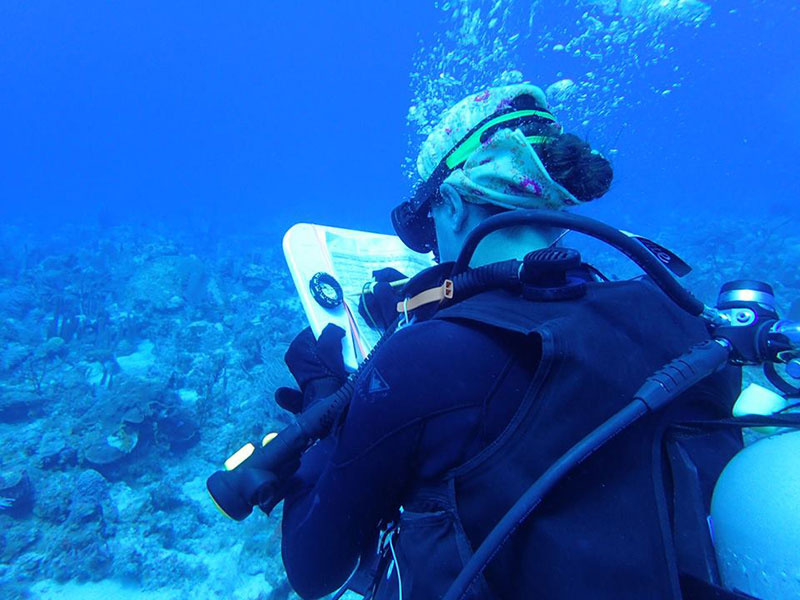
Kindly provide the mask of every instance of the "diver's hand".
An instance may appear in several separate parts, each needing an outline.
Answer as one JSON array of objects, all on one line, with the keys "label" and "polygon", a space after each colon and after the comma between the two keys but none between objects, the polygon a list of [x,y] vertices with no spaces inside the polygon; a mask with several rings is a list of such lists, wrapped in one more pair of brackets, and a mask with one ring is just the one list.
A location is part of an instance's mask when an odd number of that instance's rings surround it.
[{"label": "diver's hand", "polygon": [[300,391],[289,388],[279,388],[275,393],[275,400],[281,407],[294,413],[301,412],[317,399],[332,394],[343,385],[348,375],[344,365],[342,350],[342,340],[346,332],[336,325],[330,324],[321,333],[319,339],[315,338],[310,328],[304,329],[291,344],[285,356],[285,361],[290,371],[299,385]]},{"label": "diver's hand", "polygon": [[358,309],[360,314],[371,328],[383,332],[390,326],[398,316],[396,308],[397,304],[402,298],[398,288],[391,287],[390,283],[404,279],[407,277],[394,268],[385,268],[373,272],[373,276],[376,282],[370,293],[362,295]]},{"label": "diver's hand", "polygon": [[275,402],[283,409],[294,414],[299,414],[303,409],[303,393],[299,390],[287,387],[279,387],[274,394]]}]

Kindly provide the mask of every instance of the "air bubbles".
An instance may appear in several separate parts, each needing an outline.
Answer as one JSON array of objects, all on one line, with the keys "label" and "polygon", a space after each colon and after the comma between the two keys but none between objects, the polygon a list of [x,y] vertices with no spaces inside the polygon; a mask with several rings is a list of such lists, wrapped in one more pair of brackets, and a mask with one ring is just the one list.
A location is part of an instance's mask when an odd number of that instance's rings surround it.
[{"label": "air bubbles", "polygon": [[[547,89],[548,100],[556,106],[560,120],[567,123],[591,122],[593,137],[602,137],[607,116],[643,100],[631,97],[627,90],[651,86],[653,94],[668,96],[680,87],[681,71],[670,63],[675,50],[673,33],[681,29],[699,27],[711,13],[708,4],[699,0],[572,0],[555,6],[542,0],[438,0],[436,7],[442,11],[442,29],[423,41],[414,57],[414,70],[411,74],[412,99],[407,118],[413,129],[412,146],[416,146],[438,120],[445,109],[471,92],[488,87],[522,82],[524,78],[518,67],[522,64],[551,60],[563,69]],[[656,65],[666,66],[674,83],[648,81],[648,69]],[[561,25],[551,25],[555,16]],[[571,79],[568,75],[587,73]]]},{"label": "air bubbles", "polygon": [[498,76],[497,81],[498,85],[509,85],[516,84],[520,83],[524,81],[524,77],[521,71],[512,69],[505,71]]},{"label": "air bubbles", "polygon": [[614,45],[622,46],[628,43],[630,39],[630,34],[625,31],[619,31],[613,35],[612,39]]},{"label": "air bubbles", "polygon": [[561,104],[567,101],[577,89],[574,81],[570,79],[566,78],[550,84],[545,91],[549,104]]},{"label": "air bubbles", "polygon": [[708,4],[699,0],[629,0],[618,3],[614,1],[604,0],[587,0],[589,4],[596,6],[607,15],[632,19],[653,26],[657,26],[666,23],[671,23],[696,27],[703,23],[710,16],[711,9]]}]

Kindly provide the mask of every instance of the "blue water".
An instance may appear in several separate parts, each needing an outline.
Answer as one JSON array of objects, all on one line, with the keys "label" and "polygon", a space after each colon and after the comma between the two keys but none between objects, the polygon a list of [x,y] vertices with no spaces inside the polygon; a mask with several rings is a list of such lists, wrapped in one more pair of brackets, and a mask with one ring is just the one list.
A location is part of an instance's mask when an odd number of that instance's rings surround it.
[{"label": "blue water", "polygon": [[[799,9],[791,2],[650,2],[563,0],[528,2],[344,1],[276,4],[272,2],[3,3],[0,9],[0,432],[3,486],[12,505],[0,510],[0,597],[88,597],[96,593],[179,597],[188,589],[200,597],[289,598],[279,561],[277,519],[260,517],[235,528],[219,521],[203,497],[203,478],[241,441],[285,420],[267,399],[272,388],[288,381],[280,356],[303,322],[280,255],[280,234],[302,220],[389,233],[389,209],[411,193],[410,167],[425,130],[442,107],[489,84],[523,78],[544,87],[568,78],[574,85],[556,111],[567,129],[586,138],[614,161],[615,181],[609,194],[582,211],[666,243],[696,267],[688,283],[709,301],[724,280],[746,275],[774,282],[781,310],[800,318],[800,207],[800,130]],[[100,440],[117,448],[123,457],[99,476],[89,460]],[[600,249],[596,260],[623,277],[628,268]],[[648,13],[631,6],[679,5],[701,10]],[[410,106],[427,109],[428,119],[408,119]],[[9,511],[23,487],[26,507]],[[121,356],[129,371],[111,373]]]}]

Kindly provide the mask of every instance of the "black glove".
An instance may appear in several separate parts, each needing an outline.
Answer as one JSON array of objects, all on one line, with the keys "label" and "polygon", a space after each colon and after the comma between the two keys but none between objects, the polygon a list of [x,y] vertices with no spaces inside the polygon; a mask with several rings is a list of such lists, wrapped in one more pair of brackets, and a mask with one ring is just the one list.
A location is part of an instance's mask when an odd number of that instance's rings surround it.
[{"label": "black glove", "polygon": [[299,386],[300,390],[282,387],[275,391],[275,399],[279,406],[295,414],[307,408],[314,400],[330,395],[343,385],[348,375],[344,365],[342,350],[342,340],[346,332],[336,325],[329,323],[321,333],[319,339],[315,338],[310,328],[304,329],[291,344],[284,358],[289,369]]},{"label": "black glove", "polygon": [[373,272],[373,277],[377,283],[369,294],[363,294],[359,302],[358,312],[371,328],[384,332],[394,321],[398,315],[396,308],[398,302],[403,299],[399,292],[400,288],[393,288],[390,283],[407,277],[393,268],[385,268]]}]

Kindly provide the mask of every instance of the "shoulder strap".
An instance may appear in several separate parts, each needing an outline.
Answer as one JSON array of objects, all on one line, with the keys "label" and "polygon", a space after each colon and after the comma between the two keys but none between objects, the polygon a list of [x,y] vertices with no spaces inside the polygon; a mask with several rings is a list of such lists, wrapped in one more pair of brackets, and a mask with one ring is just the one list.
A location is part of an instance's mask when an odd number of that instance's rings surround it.
[{"label": "shoulder strap", "polygon": [[800,429],[800,413],[784,413],[786,414],[763,415],[747,415],[740,417],[733,417],[725,419],[711,420],[681,421],[672,425],[670,429],[683,432],[696,432],[711,429],[739,428],[772,426],[782,428]]}]

